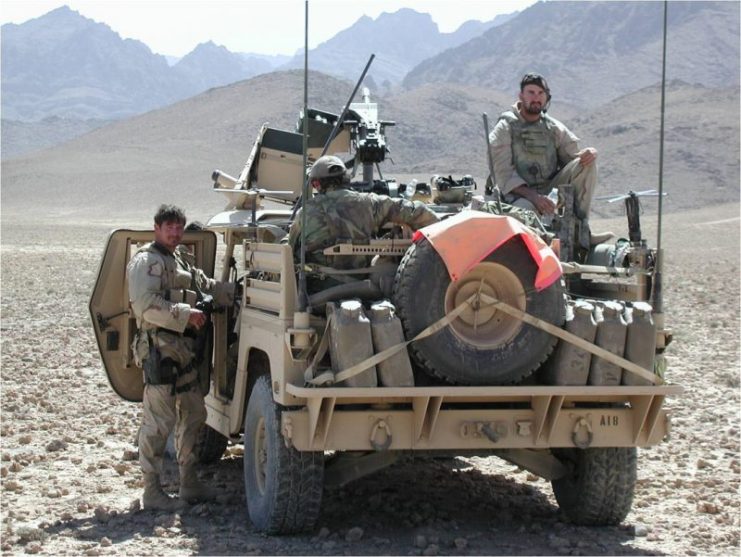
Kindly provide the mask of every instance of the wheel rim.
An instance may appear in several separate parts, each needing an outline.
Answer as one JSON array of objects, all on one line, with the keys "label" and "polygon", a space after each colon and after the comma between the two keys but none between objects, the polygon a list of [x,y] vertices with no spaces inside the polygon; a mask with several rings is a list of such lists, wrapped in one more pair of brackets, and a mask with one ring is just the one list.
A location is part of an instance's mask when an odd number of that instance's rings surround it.
[{"label": "wheel rim", "polygon": [[[477,265],[461,279],[450,284],[445,294],[445,310],[447,314],[478,292],[507,303],[522,311],[526,310],[526,293],[518,277],[510,270],[501,264],[490,262],[482,262]],[[491,307],[472,307],[468,306],[450,325],[453,333],[467,343],[482,349],[490,349],[505,344],[514,338],[522,327],[521,321]]]},{"label": "wheel rim", "polygon": [[264,418],[261,417],[258,422],[255,433],[254,458],[254,465],[256,485],[261,495],[264,495],[266,489],[267,473],[267,452],[266,431]]}]

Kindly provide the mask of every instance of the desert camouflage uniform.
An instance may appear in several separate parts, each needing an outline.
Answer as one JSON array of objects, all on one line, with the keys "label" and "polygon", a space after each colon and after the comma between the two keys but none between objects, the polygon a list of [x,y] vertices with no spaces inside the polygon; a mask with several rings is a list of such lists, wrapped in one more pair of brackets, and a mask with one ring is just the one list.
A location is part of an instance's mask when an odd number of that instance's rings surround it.
[{"label": "desert camouflage uniform", "polygon": [[194,339],[183,335],[188,324],[191,308],[188,303],[168,301],[188,289],[194,302],[196,289],[202,292],[213,292],[216,304],[228,304],[232,295],[229,286],[211,279],[189,262],[181,251],[182,245],[172,254],[162,247],[151,243],[139,250],[128,264],[127,271],[131,304],[139,327],[134,349],[136,364],[143,364],[149,356],[150,342],[159,349],[161,360],[170,359],[178,365],[181,374],[175,384],[145,384],[143,399],[143,415],[139,438],[140,463],[144,474],[160,474],[167,437],[176,425],[175,441],[178,465],[192,468],[196,460],[194,448],[199,430],[205,421],[206,413],[203,397],[198,386],[197,371],[191,368],[194,356]]},{"label": "desert camouflage uniform", "polygon": [[579,150],[577,137],[563,123],[543,113],[539,120],[531,123],[524,120],[520,114],[517,102],[511,110],[503,113],[490,135],[490,144],[496,182],[506,202],[535,211],[534,206],[527,200],[512,194],[512,190],[524,183],[543,195],[547,195],[553,187],[563,184],[573,184],[576,204],[576,216],[581,219],[587,219],[597,179],[597,169],[596,162],[583,167],[576,155]]},{"label": "desert camouflage uniform", "polygon": [[[334,261],[323,254],[322,250],[335,244],[345,242],[363,243],[376,236],[381,227],[388,223],[405,224],[416,230],[438,221],[439,217],[420,202],[369,193],[361,193],[339,187],[317,195],[308,201],[302,211],[306,210],[306,227],[307,261],[339,268],[358,268],[368,266],[368,258],[364,256],[357,257],[341,256]],[[299,212],[293,222],[289,234],[289,243],[294,249],[294,254],[298,254],[301,232],[301,213]]]}]

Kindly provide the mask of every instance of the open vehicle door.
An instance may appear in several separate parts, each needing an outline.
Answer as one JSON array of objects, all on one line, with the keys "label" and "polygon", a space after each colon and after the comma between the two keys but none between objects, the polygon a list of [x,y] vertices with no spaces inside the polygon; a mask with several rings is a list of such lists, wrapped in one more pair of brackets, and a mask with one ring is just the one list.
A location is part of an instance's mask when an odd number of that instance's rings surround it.
[{"label": "open vehicle door", "polygon": [[[101,262],[89,304],[89,309],[102,361],[110,383],[115,392],[125,400],[136,402],[143,400],[143,380],[142,369],[134,364],[131,346],[137,328],[135,317],[129,303],[128,283],[126,275],[126,266],[138,249],[154,239],[154,232],[150,230],[132,230],[123,229],[111,231]],[[201,268],[209,277],[213,277],[215,261],[217,239],[215,233],[208,231],[186,231],[182,243],[194,253],[197,267]]]}]

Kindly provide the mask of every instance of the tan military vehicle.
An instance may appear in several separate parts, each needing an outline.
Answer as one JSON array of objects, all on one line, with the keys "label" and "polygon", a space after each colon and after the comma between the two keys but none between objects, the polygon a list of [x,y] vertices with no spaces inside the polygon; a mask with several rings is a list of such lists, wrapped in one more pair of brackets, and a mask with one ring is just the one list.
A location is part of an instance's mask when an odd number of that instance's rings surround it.
[{"label": "tan military vehicle", "polygon": [[[669,417],[663,407],[665,396],[679,394],[682,388],[663,382],[663,353],[671,336],[648,302],[656,295],[657,254],[640,235],[637,211],[629,211],[629,239],[582,250],[566,209],[547,230],[517,213],[499,214],[498,204],[477,198],[474,208],[457,202],[432,204],[444,220],[414,234],[397,228],[365,245],[339,244],[324,251],[330,257],[367,256],[369,264],[360,275],[312,265],[299,269],[300,258],[285,241],[293,210],[263,208],[263,198],[293,202],[299,197],[304,177],[302,134],[263,126],[239,178],[215,171],[213,188],[228,198],[227,208],[209,221],[205,231],[187,232],[184,242],[204,270],[218,273],[220,279],[236,282],[242,294],[234,307],[214,308],[211,358],[202,370],[208,417],[200,449],[203,462],[219,460],[228,443],[244,443],[244,479],[248,514],[257,528],[270,534],[310,530],[317,520],[324,486],[338,486],[388,465],[413,452],[428,455],[494,455],[550,480],[559,506],[574,523],[589,525],[618,524],[631,509],[637,469],[637,447],[655,446],[669,435]],[[140,244],[152,238],[148,231],[116,230],[110,235],[90,307],[101,354],[112,388],[127,401],[141,400],[143,371],[134,365],[130,347],[136,324],[128,300],[124,266]],[[432,199],[430,188],[374,179],[368,167],[383,159],[385,122],[378,121],[375,105],[367,98],[353,106],[328,152],[354,153],[364,176],[357,189]],[[339,117],[313,109],[298,125],[309,125],[309,160],[318,157]],[[564,207],[573,206],[567,186],[561,193]],[[311,288],[302,293],[300,270]],[[625,199],[635,205],[636,193]]]}]

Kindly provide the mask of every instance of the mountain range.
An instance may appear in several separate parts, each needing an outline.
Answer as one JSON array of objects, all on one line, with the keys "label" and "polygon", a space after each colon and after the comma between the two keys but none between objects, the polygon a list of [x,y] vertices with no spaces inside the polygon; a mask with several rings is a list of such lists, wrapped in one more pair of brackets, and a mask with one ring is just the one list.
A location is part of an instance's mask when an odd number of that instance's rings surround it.
[{"label": "mountain range", "polygon": [[[372,52],[377,56],[368,73],[370,86],[379,91],[388,91],[400,83],[409,71],[422,61],[448,49],[464,43],[480,35],[487,30],[502,24],[516,16],[517,12],[499,15],[489,22],[471,20],[464,23],[453,33],[441,33],[429,14],[423,14],[406,7],[394,13],[382,13],[376,20],[364,15],[352,26],[337,33],[334,37],[311,50],[309,61],[311,68],[327,74],[356,80]],[[303,53],[299,54],[278,69],[302,69],[304,64]]]},{"label": "mountain range", "polygon": [[[37,121],[49,116],[84,119],[116,119],[131,116],[184,99],[213,87],[224,85],[277,69],[303,67],[303,55],[285,62],[284,58],[232,52],[210,41],[202,44],[171,66],[166,57],[154,53],[143,43],[130,39],[123,39],[106,25],[86,18],[65,6],[22,24],[6,24],[2,26],[2,112],[4,120]],[[383,13],[375,20],[365,16],[348,29],[311,51],[312,67],[334,75],[355,78],[360,72],[371,51],[376,50],[378,59],[370,75],[379,83],[397,84],[416,63],[449,47],[466,41],[501,21],[506,20],[507,15],[486,23],[473,21],[465,23],[454,33],[441,33],[428,14],[421,14],[409,9],[403,9],[393,14]]]}]

